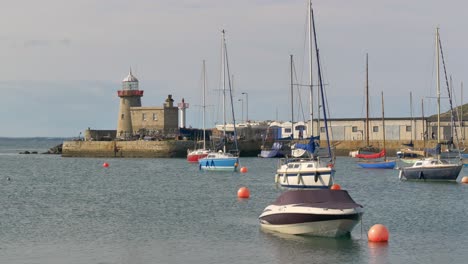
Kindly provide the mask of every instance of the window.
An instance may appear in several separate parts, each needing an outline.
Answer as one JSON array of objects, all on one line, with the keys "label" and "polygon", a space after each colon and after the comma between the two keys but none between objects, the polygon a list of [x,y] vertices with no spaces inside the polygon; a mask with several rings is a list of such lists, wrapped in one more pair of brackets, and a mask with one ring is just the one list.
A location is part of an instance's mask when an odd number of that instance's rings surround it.
[{"label": "window", "polygon": [[291,133],[291,128],[285,128],[285,133]]},{"label": "window", "polygon": [[157,119],[157,114],[155,113],[153,113],[153,120],[156,121]]},{"label": "window", "polygon": [[125,119],[124,118],[124,114],[121,114],[121,120]]},{"label": "window", "polygon": [[412,131],[412,127],[410,126],[406,126],[406,132],[411,132]]},{"label": "window", "polygon": [[142,113],[142,120],[144,121],[148,120],[146,118],[146,113]]},{"label": "window", "polygon": [[352,128],[352,132],[358,132],[357,127],[358,126],[353,126]]},{"label": "window", "polygon": [[321,127],[320,130],[321,133],[325,133],[325,127]]},{"label": "window", "polygon": [[373,126],[373,132],[379,132],[379,127],[377,126]]}]

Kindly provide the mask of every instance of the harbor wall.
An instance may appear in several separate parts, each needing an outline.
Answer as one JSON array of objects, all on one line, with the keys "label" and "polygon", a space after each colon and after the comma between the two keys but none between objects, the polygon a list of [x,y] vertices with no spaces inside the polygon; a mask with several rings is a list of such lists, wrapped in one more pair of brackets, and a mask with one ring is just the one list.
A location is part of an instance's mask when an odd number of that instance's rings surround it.
[{"label": "harbor wall", "polygon": [[[187,155],[187,149],[194,149],[195,145],[195,141],[189,140],[172,140],[154,141],[137,140],[133,141],[64,141],[62,148],[62,157],[115,157],[138,158],[185,158]],[[256,156],[260,153],[261,141],[243,141],[239,143],[239,149],[241,149],[241,156]],[[232,147],[229,143],[226,149],[231,149]]]},{"label": "harbor wall", "polygon": [[[62,157],[115,157],[138,158],[185,158],[187,154],[187,149],[193,149],[196,142],[189,140],[175,140],[153,141],[138,140],[134,141],[64,141],[62,148]],[[331,144],[335,146],[335,154],[338,156],[348,156],[349,151],[356,150],[366,145],[361,141],[331,141]],[[249,140],[251,141],[239,141],[239,148],[243,157],[256,157],[261,151],[261,141]],[[408,141],[386,141],[386,147],[388,156],[395,156],[397,151],[405,147],[402,144],[408,143]],[[414,143],[414,149],[422,149],[425,147],[435,147],[437,142],[435,140],[427,141],[417,140],[412,142]],[[383,148],[383,141],[369,141],[369,145],[379,149]],[[320,145],[325,146],[326,142],[321,140]],[[307,143],[308,140],[302,140],[301,143]],[[233,146],[228,145],[228,149]]]}]

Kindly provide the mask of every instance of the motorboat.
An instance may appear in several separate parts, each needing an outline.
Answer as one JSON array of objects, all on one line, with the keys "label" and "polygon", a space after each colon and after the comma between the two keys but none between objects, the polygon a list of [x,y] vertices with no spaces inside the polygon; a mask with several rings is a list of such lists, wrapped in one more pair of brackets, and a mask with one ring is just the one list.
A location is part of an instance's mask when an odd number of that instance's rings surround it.
[{"label": "motorboat", "polygon": [[276,232],[295,235],[307,235],[316,236],[337,237],[349,235],[352,230],[359,222],[364,212],[363,207],[355,202],[350,196],[346,190],[340,190],[323,189],[319,190],[289,190],[281,194],[273,204],[267,206],[259,217],[260,224],[263,229]]},{"label": "motorboat", "polygon": [[459,163],[449,163],[447,160],[435,158],[428,158],[416,161],[412,166],[400,168],[399,178],[407,180],[418,180],[441,181],[456,181],[458,177],[463,166],[463,164]]}]

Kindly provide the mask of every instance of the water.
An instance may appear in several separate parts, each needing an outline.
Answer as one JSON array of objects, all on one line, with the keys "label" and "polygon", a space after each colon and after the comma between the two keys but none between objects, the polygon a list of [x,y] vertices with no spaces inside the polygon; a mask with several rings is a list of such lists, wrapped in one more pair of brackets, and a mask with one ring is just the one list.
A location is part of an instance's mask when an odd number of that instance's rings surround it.
[{"label": "water", "polygon": [[[185,159],[111,159],[65,158],[54,155],[19,155],[17,149],[43,152],[56,144],[38,139],[29,142],[32,146],[25,146],[23,142],[12,139],[3,139],[0,144],[0,263],[97,263],[359,263],[466,263],[468,236],[468,205],[468,185],[439,183],[400,182],[397,170],[366,170],[358,168],[350,158],[338,158],[336,180],[356,201],[365,207],[363,222],[353,230],[351,238],[335,239],[279,235],[265,232],[260,229],[257,217],[281,192],[273,185],[276,159],[242,158],[241,165],[248,167],[249,173],[200,172],[196,165],[186,163]],[[366,236],[368,229],[375,223],[385,224],[390,232],[389,244],[368,243]],[[237,191],[242,185],[250,188],[251,198],[246,200],[237,200]],[[109,168],[102,168],[103,162],[109,162]],[[467,175],[465,168],[460,177]]]}]

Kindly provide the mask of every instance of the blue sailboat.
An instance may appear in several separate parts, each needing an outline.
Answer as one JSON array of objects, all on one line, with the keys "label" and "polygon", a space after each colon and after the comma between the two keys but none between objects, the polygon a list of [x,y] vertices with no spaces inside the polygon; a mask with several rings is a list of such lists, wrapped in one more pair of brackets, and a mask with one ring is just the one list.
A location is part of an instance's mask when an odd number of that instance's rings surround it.
[{"label": "blue sailboat", "polygon": [[[206,157],[198,160],[200,170],[223,171],[236,171],[239,166],[239,153],[237,141],[237,136],[236,125],[234,115],[232,92],[230,78],[229,79],[230,74],[229,71],[225,37],[225,32],[226,31],[222,30],[222,55],[221,59],[222,71],[223,111],[223,131],[222,148],[217,151],[213,151],[209,153]],[[229,85],[229,92],[232,116],[233,120],[234,128],[234,133],[233,137],[235,149],[229,152],[226,151],[226,144],[225,144],[227,136],[226,133],[226,113],[225,109],[226,103],[226,80]],[[227,74],[227,80],[225,79]]]}]

